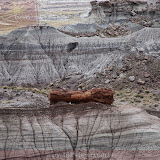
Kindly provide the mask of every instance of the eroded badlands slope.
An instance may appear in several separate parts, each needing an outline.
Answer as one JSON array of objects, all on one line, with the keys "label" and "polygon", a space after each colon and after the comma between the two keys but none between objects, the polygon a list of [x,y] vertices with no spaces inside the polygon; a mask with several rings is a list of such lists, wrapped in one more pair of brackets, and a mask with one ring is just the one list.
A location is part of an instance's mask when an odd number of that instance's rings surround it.
[{"label": "eroded badlands slope", "polygon": [[107,106],[101,104],[92,103],[80,104],[76,105],[64,104],[57,105],[51,109],[26,109],[26,108],[15,110],[17,109],[0,109],[0,132],[1,130],[0,139],[0,159],[21,159],[19,160],[28,159],[42,159],[64,160],[64,158],[67,160],[83,159],[92,160],[103,157],[106,159],[116,159],[120,160],[125,159],[135,160],[142,159],[153,159],[158,160],[160,155],[159,151],[160,149],[160,120],[156,117],[150,115],[140,109],[128,105],[123,107]]},{"label": "eroded badlands slope", "polygon": [[49,26],[30,26],[12,32],[4,37],[0,37],[0,85],[13,84],[19,85],[26,84],[46,84],[51,82],[54,80],[59,80],[68,76],[79,75],[84,75],[88,77],[92,77],[98,72],[103,72],[106,67],[111,66],[121,67],[122,59],[125,56],[132,53],[137,53],[141,50],[147,54],[156,56],[158,58],[159,56],[160,32],[159,28],[145,28],[139,31],[134,33],[127,36],[116,38],[101,38],[97,37],[87,38],[86,37],[80,38],[75,38],[64,34],[58,31],[54,28]]}]

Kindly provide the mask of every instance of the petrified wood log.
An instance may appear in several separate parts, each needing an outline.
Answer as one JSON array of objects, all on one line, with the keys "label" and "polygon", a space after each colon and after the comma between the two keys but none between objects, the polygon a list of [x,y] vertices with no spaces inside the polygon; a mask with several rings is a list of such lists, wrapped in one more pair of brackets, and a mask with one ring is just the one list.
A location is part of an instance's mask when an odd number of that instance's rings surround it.
[{"label": "petrified wood log", "polygon": [[51,105],[58,103],[56,102],[61,102],[61,101],[69,103],[70,102],[74,103],[91,102],[99,102],[104,104],[108,104],[111,105],[114,100],[113,98],[114,92],[112,90],[108,89],[91,89],[93,90],[82,91],[66,90],[52,90],[49,95],[49,100]]}]

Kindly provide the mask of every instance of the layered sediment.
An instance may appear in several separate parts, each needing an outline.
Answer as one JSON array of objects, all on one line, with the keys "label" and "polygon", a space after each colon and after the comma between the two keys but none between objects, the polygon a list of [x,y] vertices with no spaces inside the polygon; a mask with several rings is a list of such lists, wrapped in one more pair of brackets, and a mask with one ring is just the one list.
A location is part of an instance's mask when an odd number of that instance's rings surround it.
[{"label": "layered sediment", "polygon": [[0,85],[24,85],[47,84],[55,80],[60,80],[66,77],[70,76],[82,78],[89,77],[95,77],[96,73],[103,72],[106,68],[110,66],[114,66],[120,68],[122,65],[122,61],[123,57],[129,54],[134,50],[134,53],[138,53],[142,48],[145,53],[153,55],[159,57],[159,54],[160,30],[155,28],[147,28],[126,36],[117,38],[83,38],[75,38],[64,34],[58,31],[54,27],[46,26],[30,26],[12,32],[4,37],[1,38],[0,43]]},{"label": "layered sediment", "polygon": [[0,159],[21,159],[19,160],[28,159],[49,159],[58,160],[56,159],[76,160],[85,159],[92,160],[98,157],[104,156],[107,159],[120,159],[118,160],[127,159],[133,160],[144,159],[159,159],[160,153],[159,154],[160,146],[160,121],[157,117],[149,115],[141,109],[135,108],[131,106],[126,106],[118,107],[112,106],[112,107],[101,104],[90,103],[86,104],[71,105],[69,104],[62,105],[58,105],[53,109],[12,109],[0,109],[0,132],[1,130],[0,139]]},{"label": "layered sediment", "polygon": [[[86,33],[90,34],[91,33],[95,35],[96,31],[107,29],[108,25],[110,24],[119,26],[119,28],[123,27],[127,30],[132,31],[137,31],[145,27],[160,27],[160,2],[159,0],[153,1],[129,0],[125,0],[111,1],[108,0],[104,1],[92,1],[90,2],[91,6],[91,10],[89,13],[87,20],[82,24],[77,24],[64,26],[59,28],[60,30],[65,32],[77,34],[77,36]],[[121,36],[122,34],[122,30],[118,32],[120,33],[115,36]],[[117,29],[116,31],[112,30],[111,32],[117,32],[119,31]],[[79,27],[82,26],[84,27]]]},{"label": "layered sediment", "polygon": [[93,1],[91,3],[92,9],[89,15],[94,17],[92,18],[96,18],[103,22],[103,21],[109,23],[113,22],[130,21],[135,18],[141,17],[141,21],[133,21],[133,23],[138,23],[144,26],[148,27],[152,26],[155,22],[159,20],[160,10],[160,3],[159,1],[155,1],[154,0],[155,4],[151,4],[151,2],[143,1],[128,0],[124,1],[99,1],[101,2]]}]

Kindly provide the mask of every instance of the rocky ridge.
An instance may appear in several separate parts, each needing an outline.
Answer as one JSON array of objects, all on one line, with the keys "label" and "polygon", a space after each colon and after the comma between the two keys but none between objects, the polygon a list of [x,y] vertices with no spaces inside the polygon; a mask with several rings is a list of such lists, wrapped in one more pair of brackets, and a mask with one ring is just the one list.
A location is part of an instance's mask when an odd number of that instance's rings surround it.
[{"label": "rocky ridge", "polygon": [[[92,9],[90,13],[90,16],[94,16],[93,17],[98,19],[103,22],[104,21],[106,21],[108,24],[112,22],[116,22],[127,21],[132,17],[141,17],[141,21],[142,21],[141,25],[143,25],[146,27],[152,26],[156,20],[159,20],[160,6],[160,2],[157,0],[155,4],[152,4],[146,1],[125,0],[123,0],[125,1],[120,0],[118,1],[95,1],[91,1]],[[144,19],[143,21],[142,17],[146,18],[146,23],[143,24]],[[133,22],[136,23],[136,22],[137,21]],[[148,21],[147,19],[148,17]]]},{"label": "rocky ridge", "polygon": [[85,23],[81,24],[68,25],[60,27],[58,29],[62,31],[69,34],[74,34],[77,36],[81,36],[100,35],[104,35],[101,37],[109,37],[104,33],[111,32],[110,36],[120,36],[128,33],[121,34],[123,33],[117,29],[116,31],[108,29],[108,25],[112,25],[119,26],[118,28],[122,28],[122,27],[127,31],[128,31],[132,32],[137,31],[145,27],[160,27],[160,1],[158,0],[151,2],[152,1],[147,1],[125,0],[111,1],[105,0],[107,1],[91,1],[91,10],[87,19]]}]

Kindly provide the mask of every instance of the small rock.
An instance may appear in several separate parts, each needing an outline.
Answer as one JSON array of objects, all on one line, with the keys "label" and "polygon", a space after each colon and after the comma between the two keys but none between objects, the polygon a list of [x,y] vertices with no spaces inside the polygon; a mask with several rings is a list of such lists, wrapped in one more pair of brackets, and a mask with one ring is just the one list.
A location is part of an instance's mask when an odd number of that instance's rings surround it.
[{"label": "small rock", "polygon": [[108,67],[104,70],[107,71],[112,71],[113,69],[113,67]]},{"label": "small rock", "polygon": [[101,76],[105,76],[105,74],[101,72],[97,73]]},{"label": "small rock", "polygon": [[133,11],[131,11],[131,16],[135,16],[137,14]]},{"label": "small rock", "polygon": [[50,83],[50,87],[54,86],[54,83]]},{"label": "small rock", "polygon": [[144,76],[145,78],[149,78],[150,76],[150,74],[149,73],[145,73]]},{"label": "small rock", "polygon": [[150,57],[146,56],[145,55],[144,60],[148,60],[149,58]]},{"label": "small rock", "polygon": [[129,79],[131,82],[135,81],[135,76],[130,76]]},{"label": "small rock", "polygon": [[82,83],[80,84],[79,84],[78,88],[82,89],[84,86],[84,84]]},{"label": "small rock", "polygon": [[20,96],[20,94],[18,93],[16,93],[16,96]]},{"label": "small rock", "polygon": [[120,79],[125,78],[126,74],[121,73],[119,76]]},{"label": "small rock", "polygon": [[105,71],[109,71],[110,70],[108,66],[106,69],[105,67]]},{"label": "small rock", "polygon": [[113,67],[109,67],[109,71],[113,71]]},{"label": "small rock", "polygon": [[111,83],[110,82],[110,80],[108,78],[105,82],[105,84]]},{"label": "small rock", "polygon": [[120,69],[122,70],[121,71],[125,72],[125,71],[129,70],[125,67],[124,67]]},{"label": "small rock", "polygon": [[150,78],[146,78],[145,81],[145,82],[149,82],[150,80]]},{"label": "small rock", "polygon": [[117,79],[117,77],[114,73],[112,76],[113,79]]},{"label": "small rock", "polygon": [[144,48],[140,48],[138,49],[140,54],[141,54],[146,50]]},{"label": "small rock", "polygon": [[146,82],[140,79],[136,82],[139,84],[142,85],[146,84],[144,83]]},{"label": "small rock", "polygon": [[143,60],[142,63],[143,64],[145,65],[147,62],[147,60]]},{"label": "small rock", "polygon": [[137,53],[137,50],[134,46],[131,50],[131,53]]},{"label": "small rock", "polygon": [[120,71],[119,69],[116,73],[118,77],[119,76],[121,72]]}]

